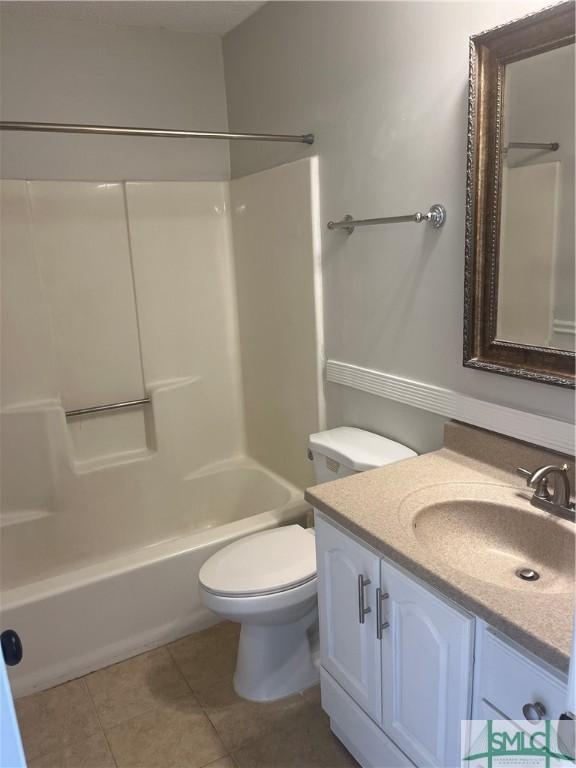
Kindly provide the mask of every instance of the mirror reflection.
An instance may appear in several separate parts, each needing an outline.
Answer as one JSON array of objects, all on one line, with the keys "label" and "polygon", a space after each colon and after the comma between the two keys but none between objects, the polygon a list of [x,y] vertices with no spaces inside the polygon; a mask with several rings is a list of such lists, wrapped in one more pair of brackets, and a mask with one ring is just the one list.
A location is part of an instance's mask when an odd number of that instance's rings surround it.
[{"label": "mirror reflection", "polygon": [[505,68],[501,164],[500,228],[498,278],[497,336],[499,340],[534,346],[568,350],[576,349],[575,321],[574,162],[575,62],[574,43],[508,63]]}]

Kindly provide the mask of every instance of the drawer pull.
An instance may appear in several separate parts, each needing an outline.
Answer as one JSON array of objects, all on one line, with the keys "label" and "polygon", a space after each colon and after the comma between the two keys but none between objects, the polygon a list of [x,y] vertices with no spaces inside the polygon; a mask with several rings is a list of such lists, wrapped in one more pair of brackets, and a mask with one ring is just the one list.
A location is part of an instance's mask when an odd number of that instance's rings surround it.
[{"label": "drawer pull", "polygon": [[544,705],[540,702],[534,702],[523,705],[522,710],[524,716],[527,721],[534,723],[539,721],[543,719],[546,714],[546,709]]},{"label": "drawer pull", "polygon": [[376,593],[376,633],[377,639],[382,640],[382,633],[384,629],[388,629],[390,625],[388,621],[382,621],[382,602],[390,597],[388,592],[384,592],[379,588],[377,588]]},{"label": "drawer pull", "polygon": [[365,615],[371,612],[371,608],[369,606],[365,606],[365,595],[364,588],[371,584],[371,579],[365,578],[362,574],[358,574],[358,599],[359,621],[360,625],[365,623]]}]

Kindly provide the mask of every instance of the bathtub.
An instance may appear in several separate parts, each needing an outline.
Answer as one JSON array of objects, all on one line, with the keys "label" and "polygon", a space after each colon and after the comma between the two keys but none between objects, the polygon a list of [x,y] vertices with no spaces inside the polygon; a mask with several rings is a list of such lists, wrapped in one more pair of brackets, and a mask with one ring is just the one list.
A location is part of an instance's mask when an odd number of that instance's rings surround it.
[{"label": "bathtub", "polygon": [[[143,520],[137,530],[112,532],[115,545],[110,556],[87,559],[77,554],[67,562],[58,557],[58,564],[44,563],[43,578],[31,580],[31,573],[38,573],[38,568],[21,568],[15,582],[1,592],[2,628],[14,628],[23,640],[24,660],[9,671],[15,697],[61,683],[209,626],[217,619],[200,604],[197,585],[200,566],[216,551],[236,539],[271,527],[305,521],[308,508],[301,491],[255,462],[243,458],[223,463],[189,477],[184,482],[187,514],[163,509],[154,521]],[[162,527],[155,527],[158,519],[163,521]]]}]

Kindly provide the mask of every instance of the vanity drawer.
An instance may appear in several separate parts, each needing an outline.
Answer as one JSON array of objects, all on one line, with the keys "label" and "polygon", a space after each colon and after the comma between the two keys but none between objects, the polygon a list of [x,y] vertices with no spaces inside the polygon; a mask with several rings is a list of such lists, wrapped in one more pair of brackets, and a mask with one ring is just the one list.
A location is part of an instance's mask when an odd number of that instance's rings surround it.
[{"label": "vanity drawer", "polygon": [[[487,629],[482,639],[481,661],[478,680],[480,711],[497,710],[503,718],[511,719],[520,723],[524,721],[523,705],[539,702],[545,708],[543,719],[556,719],[566,710],[567,685],[561,678],[557,677],[530,657],[520,652]],[[493,712],[490,717],[496,716]]]}]

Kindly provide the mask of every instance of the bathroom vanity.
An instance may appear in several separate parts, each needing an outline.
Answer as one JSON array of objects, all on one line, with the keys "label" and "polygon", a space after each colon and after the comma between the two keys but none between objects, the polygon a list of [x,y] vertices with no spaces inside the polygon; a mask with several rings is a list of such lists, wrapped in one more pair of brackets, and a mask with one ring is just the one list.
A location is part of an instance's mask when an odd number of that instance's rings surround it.
[{"label": "bathroom vanity", "polygon": [[[460,766],[460,721],[471,719],[508,719],[520,722],[559,718],[566,708],[567,689],[566,676],[570,655],[573,603],[574,525],[535,508],[514,469],[559,463],[561,457],[491,433],[458,424],[448,424],[445,447],[439,451],[308,490],[308,499],[315,505],[321,650],[322,702],[335,733],[363,766]],[[524,580],[516,573],[523,568],[538,572],[538,580]]]}]

